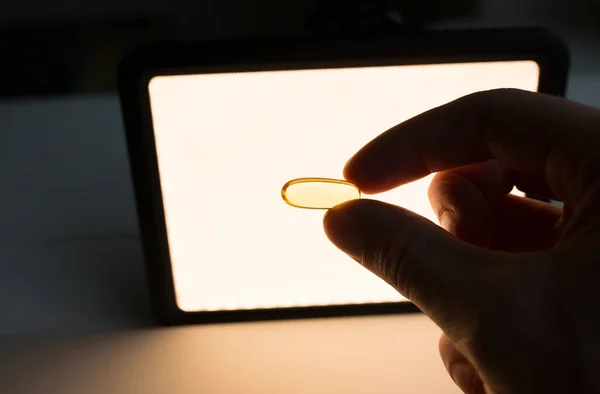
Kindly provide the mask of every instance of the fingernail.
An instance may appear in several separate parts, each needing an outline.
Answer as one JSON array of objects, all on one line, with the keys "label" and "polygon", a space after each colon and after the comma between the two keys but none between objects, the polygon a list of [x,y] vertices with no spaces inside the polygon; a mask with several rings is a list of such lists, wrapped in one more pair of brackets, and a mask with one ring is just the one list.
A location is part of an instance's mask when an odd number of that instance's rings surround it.
[{"label": "fingernail", "polygon": [[324,226],[325,232],[329,239],[333,243],[341,250],[356,260],[360,260],[363,252],[363,235],[357,221],[350,215],[339,209],[335,208],[328,211],[324,218]]},{"label": "fingernail", "polygon": [[450,374],[452,378],[455,383],[463,392],[468,394],[472,392],[476,378],[475,372],[473,368],[469,365],[465,363],[457,363],[452,366]]},{"label": "fingernail", "polygon": [[451,232],[451,226],[452,226],[454,222],[455,216],[454,212],[450,211],[449,209],[445,209],[440,213],[439,220],[440,225],[446,230],[446,231]]}]

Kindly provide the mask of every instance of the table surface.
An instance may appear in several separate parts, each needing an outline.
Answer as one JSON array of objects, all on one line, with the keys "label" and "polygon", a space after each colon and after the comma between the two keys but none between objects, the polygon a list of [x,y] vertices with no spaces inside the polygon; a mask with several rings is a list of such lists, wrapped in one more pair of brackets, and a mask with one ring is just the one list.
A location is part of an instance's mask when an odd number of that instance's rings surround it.
[{"label": "table surface", "polygon": [[422,314],[411,315],[250,323],[153,329],[69,337],[65,336],[5,337],[0,340],[0,392],[8,393],[47,394],[103,393],[120,394],[265,393],[385,393],[447,393],[460,393],[446,373],[438,355],[437,342],[441,331]]}]

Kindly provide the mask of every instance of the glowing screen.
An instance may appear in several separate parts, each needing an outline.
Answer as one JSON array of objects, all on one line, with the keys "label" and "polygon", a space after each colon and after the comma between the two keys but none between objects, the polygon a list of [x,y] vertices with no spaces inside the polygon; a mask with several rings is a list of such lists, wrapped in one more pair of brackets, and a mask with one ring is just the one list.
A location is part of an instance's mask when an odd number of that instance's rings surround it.
[{"label": "glowing screen", "polygon": [[[323,233],[322,220],[325,211],[295,208],[282,201],[281,190],[285,183],[295,178],[312,177],[342,179],[343,164],[362,146],[387,129],[415,115],[472,92],[507,87],[537,91],[539,68],[534,61],[472,63],[257,72],[221,73],[154,77],[148,85],[177,305],[184,311],[229,310],[403,301],[403,297],[331,244]],[[392,191],[369,197],[400,205],[437,222],[426,196],[431,176]]]}]

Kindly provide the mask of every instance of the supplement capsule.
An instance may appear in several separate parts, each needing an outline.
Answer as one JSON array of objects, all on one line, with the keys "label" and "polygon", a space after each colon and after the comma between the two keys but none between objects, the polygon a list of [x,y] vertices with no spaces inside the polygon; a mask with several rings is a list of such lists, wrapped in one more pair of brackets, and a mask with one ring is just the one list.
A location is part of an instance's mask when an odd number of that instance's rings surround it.
[{"label": "supplement capsule", "polygon": [[346,201],[361,198],[361,193],[357,186],[347,181],[324,178],[299,178],[287,182],[283,187],[281,192],[283,200],[289,205],[294,207],[310,209],[328,209]]}]

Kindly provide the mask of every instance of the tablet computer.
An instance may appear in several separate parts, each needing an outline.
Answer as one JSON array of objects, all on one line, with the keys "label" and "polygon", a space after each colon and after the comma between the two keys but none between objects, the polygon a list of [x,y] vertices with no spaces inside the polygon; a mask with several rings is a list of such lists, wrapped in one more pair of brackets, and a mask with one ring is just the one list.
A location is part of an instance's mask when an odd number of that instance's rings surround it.
[{"label": "tablet computer", "polygon": [[[134,186],[152,296],[157,316],[165,324],[200,323],[411,312],[419,310],[388,285],[330,244],[321,227],[324,211],[297,209],[281,200],[281,187],[291,179],[303,177],[341,178],[345,162],[362,146],[392,126],[425,111],[471,93],[498,88],[514,88],[562,96],[565,92],[569,62],[568,52],[562,42],[544,29],[411,32],[392,36],[322,40],[315,38],[277,39],[234,42],[159,43],[138,48],[123,60],[119,73],[119,86]],[[372,197],[400,205],[437,223],[426,196],[431,176]]]}]

